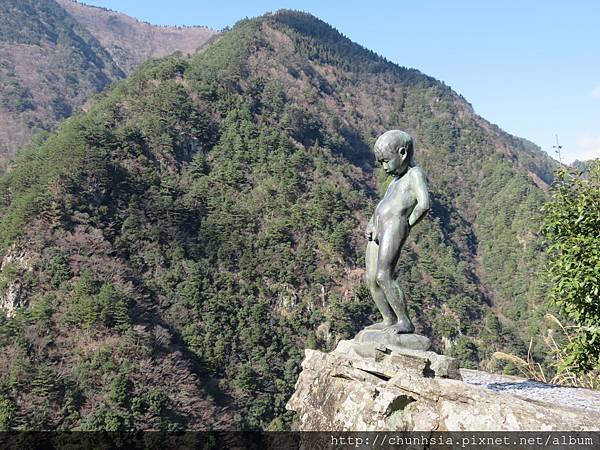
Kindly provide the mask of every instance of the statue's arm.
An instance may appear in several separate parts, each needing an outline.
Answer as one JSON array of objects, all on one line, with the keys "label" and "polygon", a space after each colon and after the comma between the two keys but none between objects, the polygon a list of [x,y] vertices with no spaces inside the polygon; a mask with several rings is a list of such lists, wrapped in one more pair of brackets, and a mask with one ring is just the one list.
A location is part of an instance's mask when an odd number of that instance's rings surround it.
[{"label": "statue's arm", "polygon": [[410,216],[408,222],[411,227],[418,223],[430,208],[430,201],[428,191],[426,176],[420,168],[416,167],[411,172],[413,188],[417,201],[417,203]]}]

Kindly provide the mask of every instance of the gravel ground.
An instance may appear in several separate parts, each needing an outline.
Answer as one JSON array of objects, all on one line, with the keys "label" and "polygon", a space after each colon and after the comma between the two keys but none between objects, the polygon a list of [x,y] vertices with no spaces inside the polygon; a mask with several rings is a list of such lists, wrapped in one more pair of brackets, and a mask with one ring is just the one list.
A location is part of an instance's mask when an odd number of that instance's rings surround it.
[{"label": "gravel ground", "polygon": [[463,377],[463,381],[469,384],[481,386],[500,394],[504,393],[511,394],[526,399],[540,401],[563,406],[600,412],[600,391],[596,391],[582,388],[563,387],[555,385],[546,384],[539,382],[511,376],[492,374],[475,370],[461,369],[461,373]]}]

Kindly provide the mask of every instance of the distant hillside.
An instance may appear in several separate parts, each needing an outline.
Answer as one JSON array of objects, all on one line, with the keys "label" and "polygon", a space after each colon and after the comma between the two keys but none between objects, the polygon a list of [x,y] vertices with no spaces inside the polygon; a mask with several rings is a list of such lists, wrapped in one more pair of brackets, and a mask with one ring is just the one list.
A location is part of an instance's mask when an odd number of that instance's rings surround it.
[{"label": "distant hillside", "polygon": [[177,51],[189,54],[194,53],[211,39],[217,36],[217,31],[204,27],[179,27],[157,26],[145,23],[121,13],[102,8],[90,6],[71,0],[57,0],[58,3],[88,31],[92,34],[111,55],[113,59],[122,71],[129,75],[134,68],[152,57],[162,57]]},{"label": "distant hillside", "polygon": [[151,57],[162,56],[176,50],[192,52],[203,45],[215,32],[205,28],[193,28],[177,29],[157,27],[139,22],[125,15],[63,1],[59,4],[53,0],[3,0],[0,4],[0,119],[4,125],[0,129],[0,172],[18,148],[27,145],[34,134],[53,129],[57,123],[69,116],[95,94],[105,89],[111,82],[122,78],[136,66]]},{"label": "distant hillside", "polygon": [[586,177],[589,172],[593,164],[599,160],[600,159],[591,159],[593,160],[588,160],[582,161],[576,160],[571,164],[571,168],[572,167],[581,172],[585,175]]},{"label": "distant hillside", "polygon": [[[22,154],[0,182],[0,245],[4,257],[0,277],[0,303],[10,317],[0,316],[0,401],[4,427],[23,428],[131,430],[137,428],[167,429],[289,428],[294,417],[283,408],[293,390],[304,348],[330,349],[340,338],[347,338],[378,317],[364,282],[364,227],[387,181],[369,151],[378,135],[391,127],[406,130],[415,138],[417,161],[429,178],[433,210],[413,231],[399,260],[399,276],[418,330],[433,336],[435,350],[457,356],[466,367],[490,367],[490,356],[496,349],[526,356],[530,337],[538,335],[545,302],[545,288],[538,274],[544,257],[537,233],[539,206],[545,201],[552,161],[528,142],[511,136],[475,114],[468,103],[446,85],[413,69],[401,67],[350,41],[324,22],[306,13],[284,11],[242,22],[190,58],[179,54],[148,62],[95,101],[88,111],[66,121],[42,144]],[[533,347],[533,356],[542,363],[544,355]]]},{"label": "distant hillside", "polygon": [[0,67],[0,115],[3,125],[0,129],[0,155],[10,157],[18,147],[26,145],[33,134],[43,130],[50,130],[58,122],[69,116],[93,94],[101,91],[113,81],[124,76],[111,57],[94,37],[52,0],[4,0],[0,5],[0,52],[2,63]]}]

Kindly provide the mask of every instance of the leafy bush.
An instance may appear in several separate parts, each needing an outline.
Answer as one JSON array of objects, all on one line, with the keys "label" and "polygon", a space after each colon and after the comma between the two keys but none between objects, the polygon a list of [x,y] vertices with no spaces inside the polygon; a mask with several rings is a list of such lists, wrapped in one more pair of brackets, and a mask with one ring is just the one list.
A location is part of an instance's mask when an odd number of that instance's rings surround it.
[{"label": "leafy bush", "polygon": [[587,180],[578,172],[563,167],[557,171],[551,199],[543,208],[545,214],[542,230],[549,244],[548,251],[549,257],[547,271],[551,284],[549,293],[551,301],[559,307],[579,327],[579,331],[566,348],[568,354],[563,367],[570,367],[579,372],[586,372],[600,368],[600,162],[591,169]]}]

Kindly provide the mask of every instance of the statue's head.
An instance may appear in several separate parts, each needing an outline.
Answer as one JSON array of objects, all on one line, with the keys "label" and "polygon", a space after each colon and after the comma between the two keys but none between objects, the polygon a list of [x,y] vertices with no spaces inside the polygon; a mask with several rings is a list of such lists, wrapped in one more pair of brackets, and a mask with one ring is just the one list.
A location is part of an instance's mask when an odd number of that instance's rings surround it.
[{"label": "statue's head", "polygon": [[399,176],[403,175],[409,167],[414,165],[413,157],[414,153],[413,143],[412,139],[408,133],[398,130],[390,130],[381,135],[375,143],[373,149],[376,159],[383,167],[387,174]]}]

